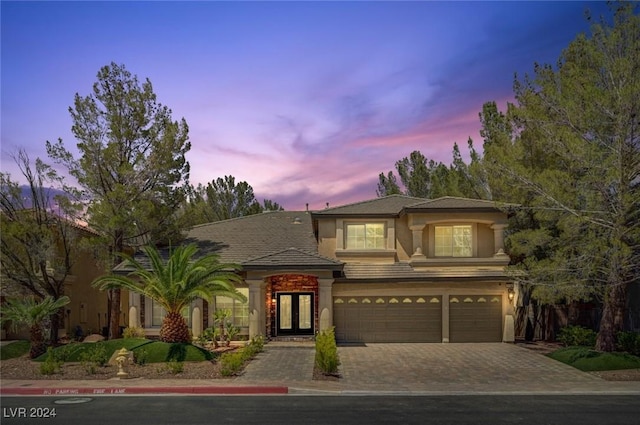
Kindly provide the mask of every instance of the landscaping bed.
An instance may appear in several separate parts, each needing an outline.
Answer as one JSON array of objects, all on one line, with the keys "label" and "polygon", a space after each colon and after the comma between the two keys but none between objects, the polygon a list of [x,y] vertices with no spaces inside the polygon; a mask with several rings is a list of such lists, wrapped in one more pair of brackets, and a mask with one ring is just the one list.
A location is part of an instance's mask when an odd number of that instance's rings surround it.
[{"label": "landscaping bed", "polygon": [[[632,356],[626,353],[598,353],[585,347],[563,347],[562,344],[555,342],[536,341],[532,342],[517,342],[517,345],[528,349],[535,352],[552,358],[572,366],[608,381],[640,381],[640,359],[636,356]],[[596,370],[601,368],[609,370]]]},{"label": "landscaping bed", "polygon": [[[40,373],[40,362],[33,361],[26,356],[0,361],[0,375],[3,380],[13,379],[18,380],[105,380],[116,378],[117,366],[107,365],[97,368],[95,373],[89,374],[80,362],[67,362],[62,365],[60,371],[51,375],[44,375]],[[127,370],[130,378],[164,379],[168,378],[191,379],[214,379],[223,378],[220,372],[220,366],[217,362],[207,361],[200,361],[196,362],[182,362],[182,372],[173,374],[172,364],[168,362],[152,363],[141,365],[129,365]]]},{"label": "landscaping bed", "polygon": [[[155,341],[137,339],[124,339],[93,343],[75,343],[59,347],[55,351],[66,350],[66,359],[54,374],[43,374],[40,369],[46,358],[47,354],[35,360],[28,357],[28,344],[17,342],[4,347],[1,351],[17,355],[6,348],[16,344],[24,352],[20,356],[0,360],[0,375],[3,380],[106,380],[115,378],[118,371],[117,366],[106,364],[102,366],[93,367],[91,372],[87,372],[89,365],[87,361],[81,361],[83,353],[96,347],[103,346],[107,349],[109,358],[113,351],[123,347],[134,351],[137,355],[144,349],[147,362],[143,364],[127,364],[127,370],[130,379],[136,378],[159,379],[171,378],[186,379],[221,379],[225,377],[221,371],[221,364],[217,360],[223,353],[236,350],[236,346],[213,348],[206,350],[198,346],[187,344],[168,344]],[[173,357],[179,357],[171,361],[161,361]],[[178,353],[171,353],[176,347],[180,349]]]}]

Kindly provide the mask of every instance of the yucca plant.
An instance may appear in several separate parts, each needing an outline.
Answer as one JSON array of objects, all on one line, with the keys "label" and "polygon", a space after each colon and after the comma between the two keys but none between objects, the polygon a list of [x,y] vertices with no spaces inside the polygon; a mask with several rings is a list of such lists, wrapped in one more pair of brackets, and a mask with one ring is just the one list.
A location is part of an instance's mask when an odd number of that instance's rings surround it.
[{"label": "yucca plant", "polygon": [[122,288],[138,293],[159,303],[167,312],[163,320],[160,332],[160,339],[164,342],[190,342],[189,328],[181,313],[196,298],[210,299],[214,296],[225,296],[245,303],[247,298],[236,289],[235,284],[241,282],[241,278],[236,272],[241,266],[234,264],[220,263],[216,254],[210,254],[194,259],[198,249],[195,243],[175,248],[165,263],[156,247],[144,247],[143,251],[150,261],[150,266],[146,267],[132,257],[124,255],[125,260],[135,269],[127,276],[110,274],[100,277],[93,282],[93,286],[102,290],[116,288]]},{"label": "yucca plant", "polygon": [[39,301],[32,297],[9,299],[2,308],[2,315],[0,318],[0,322],[3,326],[6,322],[10,322],[13,329],[15,330],[21,325],[25,325],[29,327],[30,331],[30,357],[35,358],[45,353],[47,348],[42,327],[42,322],[47,318],[57,313],[59,309],[68,304],[71,300],[66,295],[56,299],[50,296],[48,296]]}]

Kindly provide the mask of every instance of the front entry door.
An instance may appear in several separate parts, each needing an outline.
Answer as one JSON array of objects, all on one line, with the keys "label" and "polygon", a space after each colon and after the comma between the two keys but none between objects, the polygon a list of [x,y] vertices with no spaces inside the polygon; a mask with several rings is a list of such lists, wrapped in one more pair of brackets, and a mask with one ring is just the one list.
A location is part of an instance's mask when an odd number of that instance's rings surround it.
[{"label": "front entry door", "polygon": [[314,307],[313,293],[303,293],[298,292],[294,293],[277,293],[277,335],[302,335],[313,334],[314,330]]}]

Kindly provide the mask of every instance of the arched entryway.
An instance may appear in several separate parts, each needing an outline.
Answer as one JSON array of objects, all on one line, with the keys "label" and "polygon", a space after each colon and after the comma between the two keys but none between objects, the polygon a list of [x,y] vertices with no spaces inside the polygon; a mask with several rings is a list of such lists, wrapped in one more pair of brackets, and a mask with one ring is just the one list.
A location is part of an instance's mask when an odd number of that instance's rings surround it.
[{"label": "arched entryway", "polygon": [[267,319],[267,330],[270,337],[303,336],[312,336],[318,328],[318,280],[315,276],[300,274],[284,274],[267,277],[266,291],[267,303],[271,306]]}]

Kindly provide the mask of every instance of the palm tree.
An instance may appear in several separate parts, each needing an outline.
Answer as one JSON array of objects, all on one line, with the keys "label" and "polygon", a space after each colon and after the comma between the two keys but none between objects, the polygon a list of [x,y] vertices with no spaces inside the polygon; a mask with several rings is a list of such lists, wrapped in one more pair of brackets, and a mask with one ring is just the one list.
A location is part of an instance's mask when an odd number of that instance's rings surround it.
[{"label": "palm tree", "polygon": [[68,304],[71,300],[66,296],[55,299],[49,295],[40,301],[36,301],[33,297],[11,299],[6,302],[2,309],[2,315],[0,319],[0,323],[10,322],[14,332],[22,324],[30,327],[30,358],[36,358],[46,352],[46,345],[42,328],[42,323],[46,318],[58,313],[59,309]]},{"label": "palm tree", "polygon": [[241,282],[241,277],[235,272],[240,269],[240,265],[220,263],[216,254],[209,254],[194,260],[194,255],[199,251],[195,244],[177,247],[165,263],[157,249],[153,247],[142,248],[150,262],[150,269],[129,256],[123,256],[134,269],[128,276],[116,275],[107,275],[97,278],[92,285],[101,289],[124,288],[152,299],[163,307],[167,313],[163,320],[160,332],[160,339],[165,342],[190,342],[189,329],[181,311],[197,298],[209,299],[215,296],[223,296],[245,302],[247,298],[236,289],[235,284]]}]

